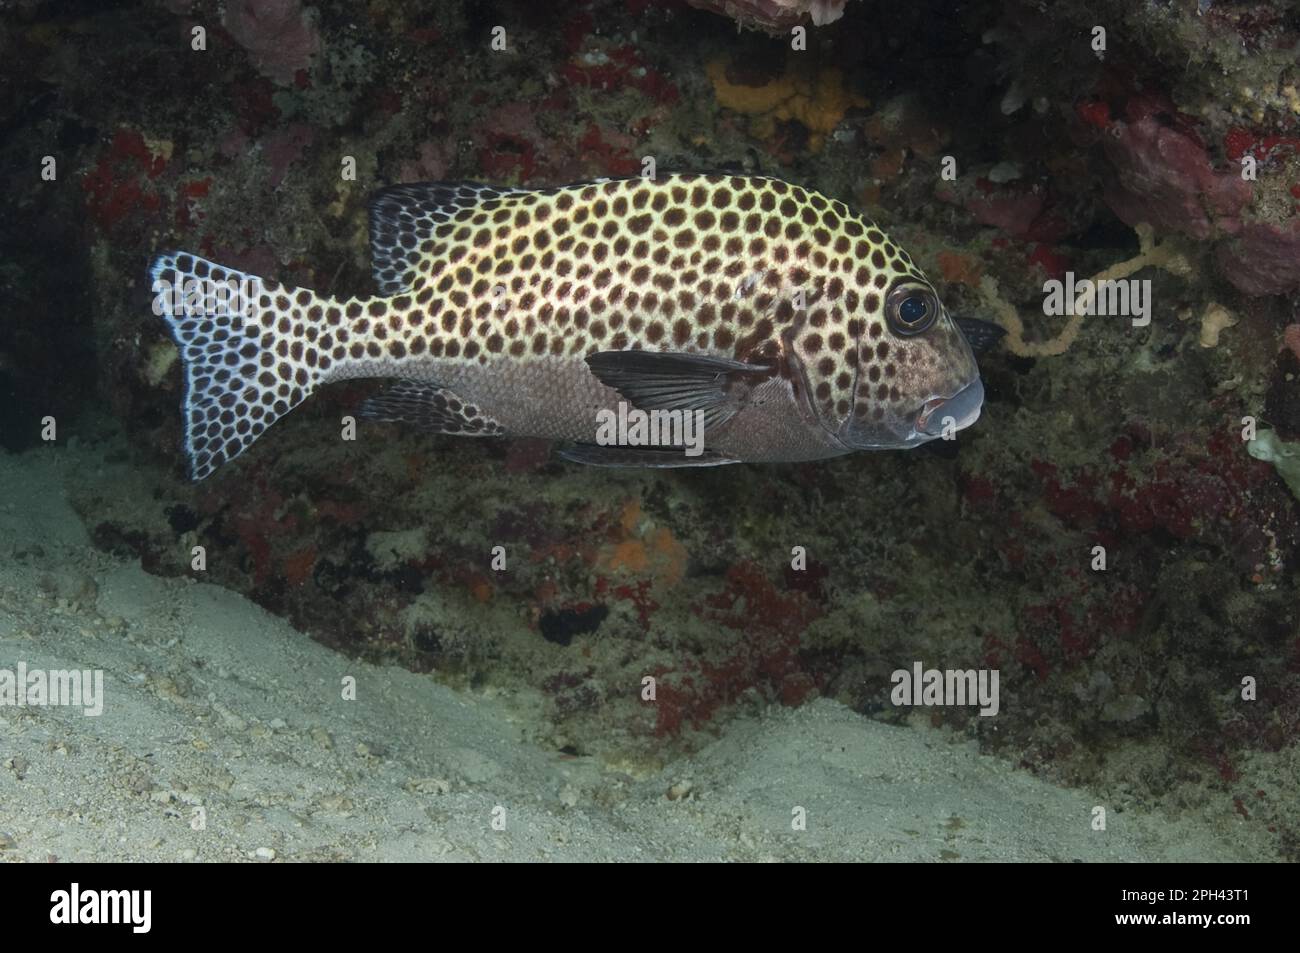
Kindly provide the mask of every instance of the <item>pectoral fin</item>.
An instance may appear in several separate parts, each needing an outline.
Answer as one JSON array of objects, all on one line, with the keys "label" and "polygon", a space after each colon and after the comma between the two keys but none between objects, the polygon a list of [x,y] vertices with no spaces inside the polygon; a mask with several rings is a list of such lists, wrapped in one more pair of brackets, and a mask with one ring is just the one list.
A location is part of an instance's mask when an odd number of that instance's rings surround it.
[{"label": "pectoral fin", "polygon": [[661,410],[703,411],[706,431],[725,423],[741,408],[754,386],[766,379],[774,372],[770,367],[687,353],[624,350],[598,352],[587,357],[586,363],[600,381],[618,392],[633,406],[644,411]]}]

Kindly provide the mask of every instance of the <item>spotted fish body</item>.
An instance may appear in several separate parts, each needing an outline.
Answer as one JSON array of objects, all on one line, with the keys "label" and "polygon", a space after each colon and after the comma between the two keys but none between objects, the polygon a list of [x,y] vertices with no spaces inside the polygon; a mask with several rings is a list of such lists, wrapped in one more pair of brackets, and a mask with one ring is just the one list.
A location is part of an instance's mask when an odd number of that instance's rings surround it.
[{"label": "spotted fish body", "polygon": [[[199,480],[246,449],[266,428],[322,384],[343,379],[394,378],[397,382],[363,408],[368,417],[411,422],[440,433],[542,437],[563,441],[565,456],[590,463],[667,466],[820,459],[857,450],[916,446],[975,422],[984,396],[971,348],[918,267],[881,230],[837,201],[770,177],[675,175],[653,180],[635,177],[538,191],[436,183],[385,188],[371,202],[371,237],[378,296],[338,300],[246,275],[183,252],[160,255],[150,270],[156,286],[241,281],[249,292],[241,307],[225,307],[209,295],[203,308],[162,306],[184,363],[186,444],[192,477]],[[638,409],[703,411],[706,453],[693,458],[673,449],[596,446],[598,414],[622,403]]]}]

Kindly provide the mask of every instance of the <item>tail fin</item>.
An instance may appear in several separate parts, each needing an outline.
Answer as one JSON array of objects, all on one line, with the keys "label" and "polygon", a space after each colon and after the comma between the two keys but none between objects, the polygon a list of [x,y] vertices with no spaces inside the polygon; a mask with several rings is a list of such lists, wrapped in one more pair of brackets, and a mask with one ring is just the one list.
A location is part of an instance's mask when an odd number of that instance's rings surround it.
[{"label": "tail fin", "polygon": [[157,256],[150,269],[155,312],[167,321],[184,365],[184,444],[192,480],[200,480],[244,451],[266,428],[302,401],[320,381],[329,364],[329,335],[320,335],[328,320],[337,325],[340,309],[326,304],[310,291],[284,288],[276,283],[220,266],[188,253],[172,252]]}]

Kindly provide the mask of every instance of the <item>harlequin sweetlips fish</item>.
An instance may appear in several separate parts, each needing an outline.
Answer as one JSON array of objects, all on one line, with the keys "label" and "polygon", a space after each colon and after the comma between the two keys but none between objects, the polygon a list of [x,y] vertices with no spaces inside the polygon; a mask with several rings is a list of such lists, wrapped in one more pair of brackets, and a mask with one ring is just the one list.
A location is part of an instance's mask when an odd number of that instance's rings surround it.
[{"label": "harlequin sweetlips fish", "polygon": [[[156,309],[169,323],[185,369],[184,437],[191,477],[201,479],[245,451],[268,427],[325,383],[356,378],[394,378],[389,388],[362,406],[365,418],[408,422],[442,434],[553,438],[565,459],[610,466],[686,466],[815,460],[858,450],[913,447],[972,425],[980,414],[984,391],[968,337],[983,338],[979,323],[951,318],[919,267],[875,225],[834,200],[773,177],[687,174],[595,182],[540,190],[439,183],[394,186],[376,193],[369,210],[377,296],[334,298],[232,270],[183,251],[161,254],[151,266]],[[627,410],[692,414],[703,428],[701,447],[609,445],[596,440],[600,417]]]}]

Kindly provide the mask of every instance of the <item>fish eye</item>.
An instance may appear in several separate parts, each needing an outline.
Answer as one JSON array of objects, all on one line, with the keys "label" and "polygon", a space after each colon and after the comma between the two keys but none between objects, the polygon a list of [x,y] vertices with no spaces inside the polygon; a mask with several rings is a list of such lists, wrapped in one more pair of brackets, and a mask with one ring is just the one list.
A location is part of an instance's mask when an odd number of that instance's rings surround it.
[{"label": "fish eye", "polygon": [[927,286],[911,279],[897,284],[889,291],[886,302],[886,317],[888,325],[894,333],[904,336],[911,336],[923,333],[933,325],[939,314],[939,305],[935,293]]}]

